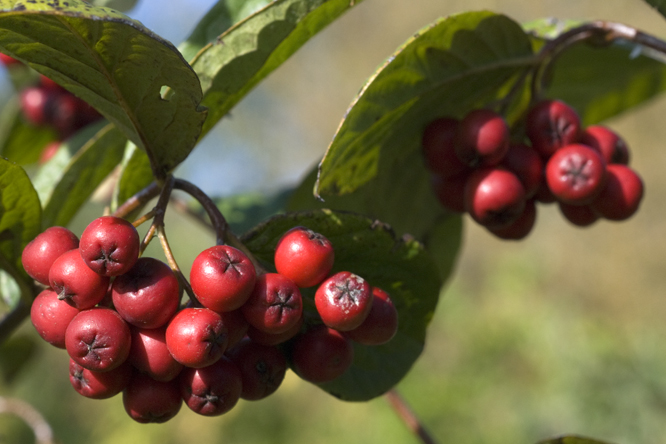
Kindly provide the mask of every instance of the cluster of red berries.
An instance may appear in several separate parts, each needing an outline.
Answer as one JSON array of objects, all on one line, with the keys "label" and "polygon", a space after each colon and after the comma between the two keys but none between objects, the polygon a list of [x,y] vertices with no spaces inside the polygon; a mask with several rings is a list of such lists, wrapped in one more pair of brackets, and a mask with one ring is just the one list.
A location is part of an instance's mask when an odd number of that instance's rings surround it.
[{"label": "cluster of red berries", "polygon": [[[259,400],[275,392],[284,378],[289,358],[295,371],[304,379],[316,383],[336,379],[351,365],[353,354],[351,339],[366,344],[382,344],[391,339],[397,330],[397,313],[388,295],[379,289],[373,289],[361,278],[349,272],[342,272],[329,277],[334,258],[333,248],[325,237],[299,226],[286,233],[276,248],[275,263],[278,273],[257,274],[254,265],[242,251],[227,245],[211,247],[198,255],[193,264],[189,279],[197,302],[181,308],[181,289],[177,278],[168,265],[154,258],[139,257],[140,243],[135,226],[121,218],[106,215],[90,223],[79,238],[63,226],[47,229],[26,246],[22,255],[23,266],[28,274],[47,288],[36,297],[31,308],[31,320],[41,337],[57,347],[66,349],[70,357],[70,382],[80,394],[95,399],[105,399],[122,392],[126,412],[137,422],[164,422],[176,415],[184,401],[189,408],[202,415],[215,416],[229,411],[240,399]],[[314,299],[322,320],[304,323],[300,288],[310,287],[319,285]],[[288,347],[277,346],[293,338]]]},{"label": "cluster of red berries", "polygon": [[[45,162],[55,154],[61,142],[85,126],[98,120],[102,117],[95,109],[47,77],[40,75],[38,84],[26,87],[20,93],[21,110],[26,121],[33,126],[52,128],[58,135],[58,140],[47,145],[44,149],[40,158],[40,162]],[[0,61],[9,69],[23,69],[22,63],[4,54],[0,54]]]},{"label": "cluster of red berries", "polygon": [[511,143],[509,127],[501,115],[487,109],[477,109],[470,112],[461,120],[446,117],[435,120],[426,127],[421,142],[426,165],[431,173],[433,189],[443,207],[454,212],[467,212],[478,223],[500,238],[517,240],[526,237],[533,227],[536,219],[536,201],[547,203],[557,202],[564,217],[576,226],[587,226],[602,218],[618,221],[631,217],[637,210],[643,195],[643,184],[639,175],[629,167],[629,150],[625,142],[614,132],[603,126],[593,126],[582,128],[579,116],[573,108],[559,100],[543,100],[528,110],[525,123],[527,143]]}]

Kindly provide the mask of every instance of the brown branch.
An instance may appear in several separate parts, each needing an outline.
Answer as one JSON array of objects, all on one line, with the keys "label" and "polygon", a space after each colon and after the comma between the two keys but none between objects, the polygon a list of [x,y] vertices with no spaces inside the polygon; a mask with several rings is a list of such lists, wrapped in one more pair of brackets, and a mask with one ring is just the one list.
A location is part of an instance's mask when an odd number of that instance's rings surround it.
[{"label": "brown branch", "polygon": [[185,290],[194,307],[203,307],[196,297],[189,283],[183,274],[175,259],[167,239],[164,227],[163,225],[157,227],[157,234],[170,267],[176,276],[184,290]]},{"label": "brown branch", "polygon": [[175,188],[183,191],[189,194],[197,200],[202,206],[208,215],[216,234],[217,240],[216,238],[217,245],[222,245],[226,243],[226,239],[228,235],[228,223],[213,200],[205,193],[195,185],[187,181],[180,179],[176,179],[174,185]]},{"label": "brown branch", "polygon": [[419,419],[395,389],[390,389],[385,395],[385,397],[391,406],[408,428],[413,433],[425,444],[436,444],[436,442],[425,428]]},{"label": "brown branch", "polygon": [[125,201],[121,206],[117,208],[113,215],[117,217],[123,217],[145,204],[152,199],[157,196],[160,191],[159,185],[155,182],[154,182],[149,185]]}]

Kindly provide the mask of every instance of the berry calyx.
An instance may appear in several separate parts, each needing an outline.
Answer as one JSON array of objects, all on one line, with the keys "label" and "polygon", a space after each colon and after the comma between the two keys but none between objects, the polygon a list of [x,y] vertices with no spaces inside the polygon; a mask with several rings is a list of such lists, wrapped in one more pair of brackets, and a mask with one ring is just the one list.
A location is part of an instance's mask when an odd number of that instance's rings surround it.
[{"label": "berry calyx", "polygon": [[109,371],[101,372],[89,370],[81,366],[72,359],[70,359],[69,371],[70,377],[70,382],[73,387],[79,394],[92,399],[106,399],[112,397],[121,392],[127,387],[131,378],[133,370],[131,365],[126,362],[120,366]]},{"label": "berry calyx", "polygon": [[557,100],[544,100],[533,106],[529,111],[526,118],[526,133],[531,142],[533,148],[537,150],[543,158],[548,158],[560,148],[577,142],[579,138],[581,129],[580,119],[576,111],[564,102]]},{"label": "berry calyx", "polygon": [[81,236],[80,248],[81,256],[87,265],[98,274],[105,276],[118,276],[127,272],[137,261],[139,254],[140,242],[137,230],[131,223],[121,218],[110,216],[103,216],[92,221],[83,232]]},{"label": "berry calyx", "polygon": [[333,267],[334,259],[334,250],[332,244],[325,236],[303,227],[295,227],[285,233],[278,242],[274,256],[275,266],[278,273],[288,278],[301,288],[311,287],[320,284],[328,275]]},{"label": "berry calyx", "polygon": [[551,157],[546,165],[545,176],[549,188],[560,202],[575,205],[583,205],[591,203],[604,186],[606,178],[606,165],[600,154],[593,149],[581,144],[572,144],[558,150]]},{"label": "berry calyx", "polygon": [[258,278],[249,299],[241,308],[243,314],[250,325],[266,333],[273,334],[279,334],[287,331],[297,324],[302,315],[303,307],[301,294],[296,284],[286,277],[278,273],[266,273]]},{"label": "berry calyx", "polygon": [[196,413],[207,416],[217,416],[226,413],[236,405],[240,397],[242,389],[242,378],[240,370],[231,360],[224,356],[216,362],[203,368],[185,368],[179,378],[179,384],[181,396],[188,407]]},{"label": "berry calyx", "polygon": [[238,309],[247,301],[254,286],[256,277],[254,266],[247,256],[236,248],[226,245],[218,245],[205,250],[196,257],[193,263],[190,274],[190,282],[193,290],[201,304],[210,309],[217,312],[224,312]]},{"label": "berry calyx", "polygon": [[321,284],[315,294],[315,305],[320,316],[325,325],[340,331],[347,331],[355,329],[362,324],[372,307],[372,294],[370,285],[363,278],[350,272],[344,271],[335,274]]},{"label": "berry calyx", "polygon": [[188,367],[197,368],[205,367],[217,361],[224,353],[228,344],[228,331],[220,314],[205,308],[184,308],[169,322],[166,331],[166,344],[169,351],[175,360]]}]

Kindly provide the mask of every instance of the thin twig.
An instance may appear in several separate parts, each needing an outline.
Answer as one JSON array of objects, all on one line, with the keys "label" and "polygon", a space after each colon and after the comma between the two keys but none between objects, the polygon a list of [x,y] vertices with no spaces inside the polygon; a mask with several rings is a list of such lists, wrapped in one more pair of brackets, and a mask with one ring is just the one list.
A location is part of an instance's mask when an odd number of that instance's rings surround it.
[{"label": "thin twig", "polygon": [[153,209],[147,213],[143,216],[133,222],[132,223],[135,228],[139,227],[141,225],[151,219],[154,218],[156,212],[155,209]]},{"label": "thin twig", "polygon": [[216,238],[217,245],[222,245],[226,243],[229,229],[228,228],[228,223],[212,199],[205,193],[195,185],[187,181],[180,179],[176,179],[174,185],[175,188],[183,191],[189,194],[197,200],[202,206],[210,218],[212,225],[216,233],[217,240]]},{"label": "thin twig", "polygon": [[48,423],[40,413],[31,405],[21,400],[3,397],[0,397],[0,413],[7,413],[15,415],[22,419],[33,431],[37,444],[53,444],[54,442],[52,429]]},{"label": "thin twig", "polygon": [[419,419],[395,389],[390,389],[385,395],[386,399],[394,410],[409,429],[425,444],[436,444],[436,442],[422,424]]},{"label": "thin twig", "polygon": [[175,259],[169,244],[163,224],[157,227],[157,234],[170,267],[182,285],[194,307],[202,307],[202,304],[198,301],[189,283],[183,274]]},{"label": "thin twig", "polygon": [[125,201],[121,206],[117,208],[113,215],[117,217],[124,217],[157,196],[160,191],[160,187],[155,181]]}]

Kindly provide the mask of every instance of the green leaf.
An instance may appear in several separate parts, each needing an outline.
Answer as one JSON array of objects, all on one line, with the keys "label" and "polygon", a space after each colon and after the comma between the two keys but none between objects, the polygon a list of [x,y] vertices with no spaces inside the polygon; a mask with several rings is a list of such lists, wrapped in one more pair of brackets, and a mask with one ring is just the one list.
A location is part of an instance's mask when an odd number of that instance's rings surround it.
[{"label": "green leaf", "polygon": [[[433,315],[439,294],[440,283],[435,265],[421,244],[409,238],[397,239],[389,226],[366,217],[349,213],[322,210],[304,213],[292,213],[276,217],[254,229],[243,237],[243,242],[261,261],[271,265],[276,245],[280,237],[289,229],[298,225],[307,227],[326,236],[334,245],[336,258],[333,273],[346,270],[357,274],[367,280],[370,284],[384,289],[389,293],[399,313],[399,332],[389,343],[379,346],[354,345],[354,361],[351,369],[334,381],[320,385],[322,389],[341,399],[353,401],[369,400],[384,393],[397,384],[409,370],[422,351],[425,338],[425,330]],[[312,298],[314,289],[303,290],[304,297]],[[309,315],[315,316],[316,312],[311,307]]]},{"label": "green leaf", "polygon": [[[174,168],[187,157],[197,140],[205,114],[199,106],[202,96],[197,76],[172,44],[156,35],[139,23],[111,9],[92,6],[80,0],[69,0],[63,3],[44,0],[0,0],[0,50],[26,63],[39,72],[51,78],[93,106],[120,129],[127,137],[147,152],[155,174],[161,176]],[[160,96],[163,87],[169,87],[172,92],[167,99]]]},{"label": "green leaf", "polygon": [[272,2],[272,0],[219,0],[206,14],[197,25],[190,35],[178,48],[186,60],[191,60],[205,46],[213,42],[223,33],[229,28],[241,20],[249,16]]},{"label": "green leaf", "polygon": [[666,1],[664,0],[643,0],[650,5],[659,13],[663,16],[666,17]]},{"label": "green leaf", "polygon": [[605,441],[601,441],[593,439],[580,436],[573,435],[570,435],[542,441],[537,444],[612,444]]},{"label": "green leaf", "polygon": [[0,158],[0,253],[8,262],[7,266],[13,268],[8,270],[13,278],[27,277],[21,263],[21,256],[23,247],[41,232],[42,221],[41,208],[38,196],[28,176],[21,167],[3,158]]},{"label": "green leaf", "polygon": [[[234,233],[242,233],[247,231],[261,222],[279,213],[284,212],[289,198],[293,190],[286,189],[270,195],[256,192],[233,195],[215,199],[216,205],[224,215],[231,228]],[[201,214],[205,213],[202,207],[195,201],[191,204],[196,206],[196,211]]]},{"label": "green leaf", "polygon": [[[128,199],[147,186],[153,181],[149,160],[145,153],[129,141],[125,149],[120,176],[115,186],[112,202],[112,210],[114,211]],[[140,209],[126,217],[130,220]]]},{"label": "green leaf", "polygon": [[20,165],[34,163],[38,161],[43,150],[48,143],[56,140],[57,135],[55,131],[46,127],[37,127],[26,124],[21,114],[20,104],[17,95],[7,103],[0,114],[0,155],[9,159]]},{"label": "green leaf", "polygon": [[275,0],[267,7],[235,25],[218,37],[215,43],[207,45],[192,62],[192,66],[200,78],[204,97],[202,104],[209,108],[209,114],[201,132],[201,138],[242,98],[261,80],[285,61],[308,40],[347,10],[360,2],[359,0]]},{"label": "green leaf", "polygon": [[[398,50],[369,80],[346,114],[320,166],[318,189],[322,194],[341,194],[350,193],[377,176],[383,169],[416,168],[422,170],[422,161],[415,161],[414,152],[419,151],[421,135],[426,125],[439,116],[461,117],[473,108],[484,107],[504,96],[515,77],[534,64],[531,43],[519,25],[506,17],[488,12],[475,12],[461,14],[440,20],[420,31]],[[429,180],[424,173],[418,181],[423,182]],[[411,188],[414,183],[402,183],[404,187]]]},{"label": "green leaf", "polygon": [[94,191],[122,160],[126,139],[123,134],[111,125],[107,125],[101,130],[80,149],[63,172],[63,176],[54,189],[44,209],[44,223],[49,226],[54,225],[66,226]]},{"label": "green leaf", "polygon": [[641,54],[634,58],[631,54],[637,46],[623,43],[604,48],[596,48],[583,44],[578,44],[566,50],[557,60],[554,69],[552,80],[547,89],[547,96],[565,101],[572,106],[580,113],[582,122],[585,126],[600,122],[638,105],[666,90],[666,65],[660,61],[653,59],[639,51],[634,54]]},{"label": "green leaf", "polygon": [[11,383],[14,379],[21,371],[34,354],[37,348],[37,344],[33,338],[28,336],[23,335],[13,337],[0,345],[0,374],[4,382],[7,384]]},{"label": "green leaf", "polygon": [[90,0],[87,2],[96,6],[111,8],[120,11],[124,12],[129,10],[135,7],[138,0]]},{"label": "green leaf", "polygon": [[8,273],[0,269],[0,300],[2,303],[0,307],[5,306],[0,312],[3,314],[10,311],[15,308],[21,299],[21,289],[9,273]]}]

